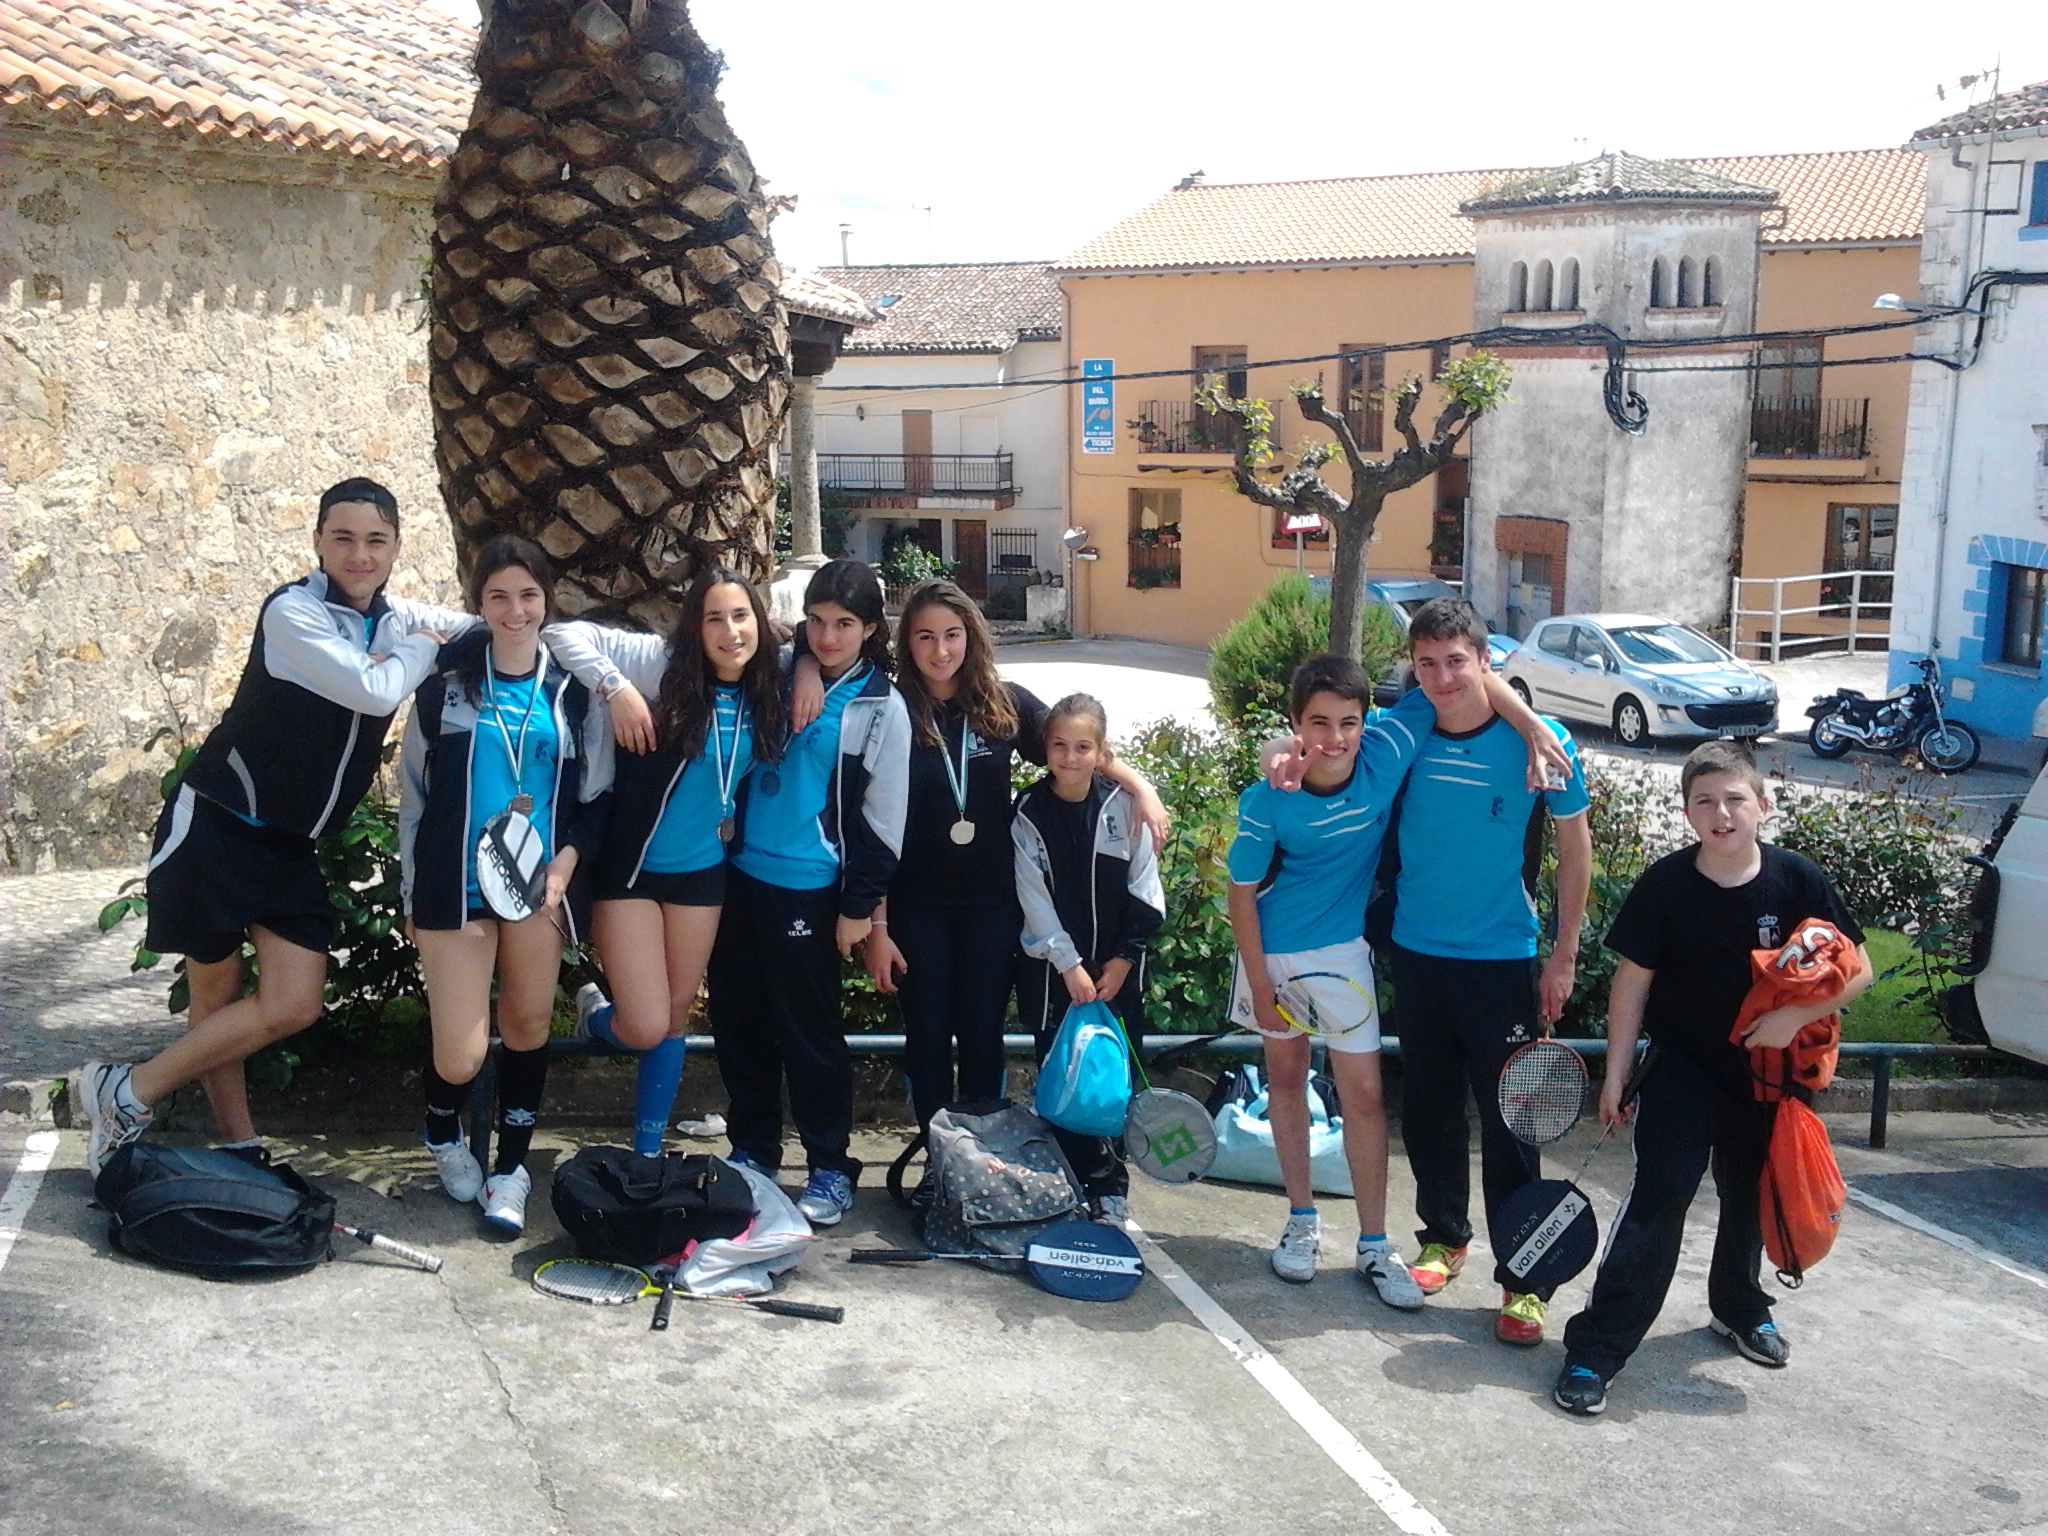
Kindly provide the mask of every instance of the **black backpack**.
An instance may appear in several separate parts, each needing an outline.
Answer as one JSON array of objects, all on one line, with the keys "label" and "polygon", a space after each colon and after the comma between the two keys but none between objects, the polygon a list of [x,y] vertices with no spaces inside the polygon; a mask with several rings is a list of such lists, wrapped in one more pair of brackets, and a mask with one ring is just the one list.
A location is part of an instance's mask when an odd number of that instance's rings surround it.
[{"label": "black backpack", "polygon": [[212,1278],[259,1276],[302,1271],[331,1257],[336,1201],[284,1164],[270,1164],[265,1155],[137,1142],[119,1149],[96,1177],[95,1199],[110,1215],[110,1243],[124,1254]]},{"label": "black backpack", "polygon": [[724,1161],[711,1155],[669,1152],[653,1157],[614,1146],[595,1146],[581,1150],[554,1173],[551,1200],[555,1214],[581,1257],[640,1266],[667,1260],[693,1240],[735,1237],[745,1230],[755,1216],[755,1199],[743,1175]]}]

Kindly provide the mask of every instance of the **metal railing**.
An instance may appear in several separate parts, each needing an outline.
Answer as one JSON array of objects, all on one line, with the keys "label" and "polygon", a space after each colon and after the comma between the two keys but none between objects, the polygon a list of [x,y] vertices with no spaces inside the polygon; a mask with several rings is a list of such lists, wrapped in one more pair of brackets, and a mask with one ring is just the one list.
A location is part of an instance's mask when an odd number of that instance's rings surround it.
[{"label": "metal railing", "polygon": [[1236,418],[1220,412],[1210,413],[1191,401],[1146,401],[1138,407],[1138,416],[1128,424],[1141,453],[1175,454],[1190,453],[1234,454],[1242,440],[1242,429]]},{"label": "metal railing", "polygon": [[840,490],[906,494],[956,494],[997,495],[1015,492],[1012,454],[965,455],[906,454],[820,454],[818,458],[819,485]]},{"label": "metal railing", "polygon": [[1134,538],[1128,544],[1128,570],[1127,585],[1137,589],[1176,588],[1181,585],[1181,550],[1179,542],[1142,542]]},{"label": "metal railing", "polygon": [[[1788,652],[1801,657],[1859,653],[1865,640],[1889,643],[1893,572],[1856,570],[1781,577],[1733,577],[1731,587],[1730,649],[1736,654],[1773,663],[1782,662]],[[1806,616],[1841,624],[1818,633],[1786,636],[1784,622]],[[1768,606],[1744,607],[1745,588],[1764,588],[1768,594]],[[1787,591],[1808,586],[1815,601],[1787,603]],[[1745,619],[1764,620],[1762,635],[1745,636]],[[1807,594],[1794,590],[1795,599]],[[1882,598],[1870,594],[1882,590]]]},{"label": "metal railing", "polygon": [[1752,405],[1750,457],[1762,458],[1855,459],[1867,456],[1869,429],[1869,399],[1787,398],[1754,400]]}]

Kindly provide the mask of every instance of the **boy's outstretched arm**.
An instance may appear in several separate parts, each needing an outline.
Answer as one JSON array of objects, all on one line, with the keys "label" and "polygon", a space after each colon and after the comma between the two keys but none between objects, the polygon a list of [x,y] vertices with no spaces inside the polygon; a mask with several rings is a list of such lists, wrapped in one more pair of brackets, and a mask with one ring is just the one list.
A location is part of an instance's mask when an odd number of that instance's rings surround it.
[{"label": "boy's outstretched arm", "polygon": [[1577,957],[1589,894],[1592,857],[1589,813],[1583,812],[1554,820],[1558,859],[1556,872],[1557,928],[1553,949],[1539,976],[1540,1020],[1547,1026],[1558,1022],[1575,985]]},{"label": "boy's outstretched arm", "polygon": [[1748,1048],[1784,1049],[1805,1025],[1838,1012],[1874,982],[1874,970],[1864,945],[1856,948],[1857,971],[1849,977],[1841,991],[1822,1000],[1770,1010],[1753,1021],[1741,1042]]},{"label": "boy's outstretched arm", "polygon": [[1546,770],[1553,771],[1569,782],[1573,771],[1573,760],[1555,734],[1499,673],[1489,670],[1483,674],[1483,684],[1489,701],[1495,712],[1523,737],[1529,749],[1528,786],[1533,793],[1547,789]]},{"label": "boy's outstretched arm", "polygon": [[1621,1102],[1634,1061],[1645,1003],[1655,972],[1621,957],[1611,983],[1607,1025],[1607,1055],[1598,1112],[1602,1125],[1624,1124],[1630,1111]]}]

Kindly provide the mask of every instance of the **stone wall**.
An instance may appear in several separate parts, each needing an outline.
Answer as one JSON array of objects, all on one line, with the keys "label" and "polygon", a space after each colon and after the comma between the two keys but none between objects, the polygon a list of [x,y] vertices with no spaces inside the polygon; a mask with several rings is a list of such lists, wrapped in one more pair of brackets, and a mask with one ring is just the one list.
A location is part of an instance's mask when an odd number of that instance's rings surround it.
[{"label": "stone wall", "polygon": [[0,132],[0,405],[6,482],[4,791],[0,795],[0,863],[10,872],[138,861],[145,849],[169,742],[199,740],[232,695],[261,598],[308,569],[318,493],[348,474],[369,474],[392,487],[407,521],[396,592],[452,599],[454,556],[433,470],[419,291],[432,178],[275,146],[213,149],[190,137],[120,124],[98,133],[16,121]]}]

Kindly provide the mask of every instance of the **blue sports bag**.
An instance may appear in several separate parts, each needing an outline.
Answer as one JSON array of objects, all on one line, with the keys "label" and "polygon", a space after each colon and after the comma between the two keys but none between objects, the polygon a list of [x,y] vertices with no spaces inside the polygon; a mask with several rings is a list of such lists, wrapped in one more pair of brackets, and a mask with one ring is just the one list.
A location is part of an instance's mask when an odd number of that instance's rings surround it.
[{"label": "blue sports bag", "polygon": [[1131,1051],[1124,1029],[1109,1005],[1100,1001],[1071,1005],[1038,1075],[1034,1106],[1040,1118],[1076,1134],[1111,1137],[1123,1134],[1126,1110],[1132,1095]]}]

